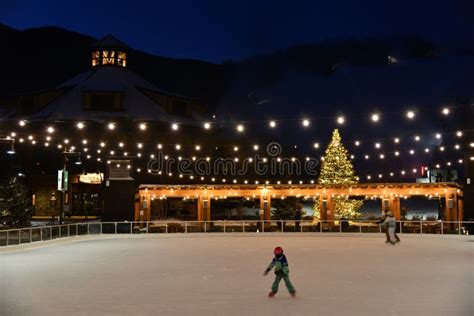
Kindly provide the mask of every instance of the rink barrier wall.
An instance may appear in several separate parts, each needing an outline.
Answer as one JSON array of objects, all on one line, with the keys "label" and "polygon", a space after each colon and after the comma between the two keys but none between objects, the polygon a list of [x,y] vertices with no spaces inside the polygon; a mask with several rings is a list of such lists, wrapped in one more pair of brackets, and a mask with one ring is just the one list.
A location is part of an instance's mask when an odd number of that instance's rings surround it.
[{"label": "rink barrier wall", "polygon": [[[382,233],[385,229],[374,220],[329,220],[317,221],[303,220],[299,221],[295,220],[219,220],[217,221],[159,221],[107,222],[87,222],[13,229],[0,230],[0,246],[10,246],[84,235],[119,234],[154,234],[193,233],[236,233],[240,232],[247,233],[267,233],[271,232],[288,233],[362,233]],[[474,234],[474,221],[398,221],[396,232],[401,234],[462,235]]]}]

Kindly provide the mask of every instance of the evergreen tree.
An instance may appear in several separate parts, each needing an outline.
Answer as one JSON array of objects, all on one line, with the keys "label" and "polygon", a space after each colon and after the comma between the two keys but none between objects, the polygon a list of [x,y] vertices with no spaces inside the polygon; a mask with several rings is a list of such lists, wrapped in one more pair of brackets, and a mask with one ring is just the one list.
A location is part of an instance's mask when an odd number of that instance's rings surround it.
[{"label": "evergreen tree", "polygon": [[0,186],[0,222],[3,226],[10,227],[22,227],[29,226],[32,213],[31,203],[26,186],[21,182],[19,178],[14,177],[4,184]]},{"label": "evergreen tree", "polygon": [[[358,183],[354,170],[347,151],[343,145],[339,131],[335,129],[332,135],[332,139],[325,152],[318,180],[318,184],[325,185],[350,185]],[[359,210],[364,201],[354,200],[344,197],[334,197],[335,207],[335,217],[349,219],[362,217]],[[319,204],[319,200],[316,200],[314,206],[316,218],[320,216]]]}]

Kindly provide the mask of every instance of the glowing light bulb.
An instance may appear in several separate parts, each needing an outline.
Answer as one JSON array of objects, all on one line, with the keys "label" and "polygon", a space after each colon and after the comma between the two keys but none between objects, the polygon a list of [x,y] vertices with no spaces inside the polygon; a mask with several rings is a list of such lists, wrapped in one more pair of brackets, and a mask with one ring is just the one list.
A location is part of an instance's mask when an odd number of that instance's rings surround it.
[{"label": "glowing light bulb", "polygon": [[244,126],[242,124],[238,124],[236,128],[239,133],[240,131],[240,133],[244,131]]},{"label": "glowing light bulb", "polygon": [[51,126],[50,125],[47,129],[47,132],[51,134],[54,133],[55,129]]},{"label": "glowing light bulb", "polygon": [[211,128],[211,124],[209,122],[205,122],[203,126],[204,126],[204,129],[209,130]]},{"label": "glowing light bulb", "polygon": [[115,124],[113,123],[109,123],[108,126],[109,131],[110,130],[114,130],[115,128]]},{"label": "glowing light bulb", "polygon": [[276,122],[275,121],[271,121],[270,120],[269,125],[271,128],[275,128],[276,126]]},{"label": "glowing light bulb", "polygon": [[308,119],[304,119],[302,122],[302,124],[304,127],[308,127],[310,125],[310,121]]},{"label": "glowing light bulb", "polygon": [[20,125],[18,126],[24,127],[26,125],[26,121],[24,120],[20,120],[18,124]]},{"label": "glowing light bulb", "polygon": [[260,150],[259,149],[259,145],[253,145],[253,149],[256,151]]},{"label": "glowing light bulb", "polygon": [[410,120],[415,118],[415,112],[410,110],[411,111],[407,111],[406,116],[409,120],[410,118]]},{"label": "glowing light bulb", "polygon": [[173,123],[171,126],[172,130],[176,131],[180,128],[179,127],[177,123]]},{"label": "glowing light bulb", "polygon": [[372,114],[371,119],[373,122],[378,122],[380,118],[379,114],[375,113],[376,114]]},{"label": "glowing light bulb", "polygon": [[318,143],[314,143],[313,146],[314,148],[318,149],[320,146],[320,144]]},{"label": "glowing light bulb", "polygon": [[447,116],[447,114],[448,116],[450,112],[449,108],[446,107],[442,109],[442,114]]},{"label": "glowing light bulb", "polygon": [[337,119],[337,123],[340,125],[344,124],[345,120],[344,116],[339,116]]},{"label": "glowing light bulb", "polygon": [[147,126],[145,123],[140,123],[140,124],[139,126],[140,130],[144,131],[142,130],[146,130]]},{"label": "glowing light bulb", "polygon": [[176,144],[175,147],[176,150],[180,150],[181,149],[181,145],[180,144]]},{"label": "glowing light bulb", "polygon": [[400,139],[399,138],[395,138],[394,141],[394,143],[398,144],[400,141]]}]

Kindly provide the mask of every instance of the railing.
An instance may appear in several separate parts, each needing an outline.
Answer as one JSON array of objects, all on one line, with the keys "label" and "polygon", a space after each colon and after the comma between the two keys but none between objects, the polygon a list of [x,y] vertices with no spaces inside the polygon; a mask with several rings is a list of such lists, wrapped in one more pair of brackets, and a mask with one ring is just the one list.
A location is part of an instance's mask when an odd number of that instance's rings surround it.
[{"label": "railing", "polygon": [[[82,235],[119,234],[143,234],[160,233],[164,234],[179,233],[212,233],[216,232],[225,233],[252,232],[256,233],[281,232],[290,233],[294,232],[305,233],[313,232],[320,233],[336,232],[341,233],[380,233],[384,230],[376,221],[364,220],[331,220],[319,221],[271,220],[267,221],[251,220],[220,220],[218,221],[158,221],[136,222],[103,222],[81,223],[47,226],[42,226],[16,229],[0,230],[0,246],[16,245]],[[474,221],[398,221],[396,232],[402,234],[448,234],[463,235],[474,234]]]}]

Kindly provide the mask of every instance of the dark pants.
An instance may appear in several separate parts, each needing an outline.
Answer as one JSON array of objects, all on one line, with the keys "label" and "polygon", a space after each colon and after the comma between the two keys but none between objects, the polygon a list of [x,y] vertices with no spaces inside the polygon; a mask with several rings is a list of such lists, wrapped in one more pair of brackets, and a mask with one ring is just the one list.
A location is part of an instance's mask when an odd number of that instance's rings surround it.
[{"label": "dark pants", "polygon": [[[385,231],[386,237],[386,241],[389,242],[390,242],[390,238],[388,230],[388,227]],[[395,238],[397,242],[400,242],[400,239],[396,233],[394,233]]]}]

